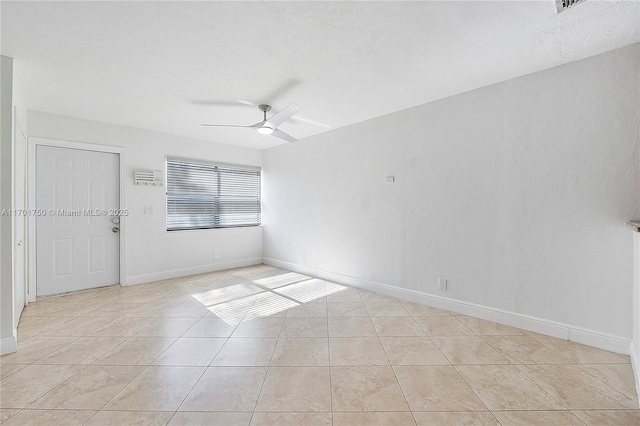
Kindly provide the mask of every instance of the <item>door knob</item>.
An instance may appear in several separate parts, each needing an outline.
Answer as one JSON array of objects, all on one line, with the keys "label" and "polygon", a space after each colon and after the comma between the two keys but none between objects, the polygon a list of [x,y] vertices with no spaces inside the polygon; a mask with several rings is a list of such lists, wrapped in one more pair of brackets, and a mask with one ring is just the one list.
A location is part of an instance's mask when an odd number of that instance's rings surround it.
[{"label": "door knob", "polygon": [[118,233],[119,231],[119,227],[115,227],[115,226],[111,228],[111,231],[114,233]]}]

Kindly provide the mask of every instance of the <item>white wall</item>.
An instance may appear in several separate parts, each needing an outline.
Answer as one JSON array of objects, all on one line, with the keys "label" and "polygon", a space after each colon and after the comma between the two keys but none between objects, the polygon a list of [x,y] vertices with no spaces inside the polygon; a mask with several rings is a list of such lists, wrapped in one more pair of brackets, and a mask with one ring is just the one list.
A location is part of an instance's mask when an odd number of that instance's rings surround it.
[{"label": "white wall", "polygon": [[[12,169],[11,165],[13,100],[13,59],[5,56],[0,56],[0,210],[11,210]],[[16,351],[16,336],[13,324],[12,249],[12,218],[8,215],[1,215],[0,220],[0,354]]]},{"label": "white wall", "polygon": [[[126,283],[131,284],[178,276],[258,263],[262,262],[262,227],[166,232],[166,200],[164,187],[135,186],[133,177],[135,170],[165,170],[165,155],[255,166],[261,166],[261,151],[224,144],[210,142],[65,116],[33,111],[29,111],[29,132],[30,140],[34,137],[125,147],[125,190],[126,206],[131,213],[123,223],[123,230],[126,241]],[[144,206],[152,206],[154,214],[144,215]],[[213,252],[220,252],[219,260],[214,261]]]},{"label": "white wall", "polygon": [[[639,44],[448,98],[270,149],[263,153],[264,195],[264,261],[330,272],[365,282],[375,282],[530,316],[623,338],[627,353],[632,333],[632,255],[624,222],[639,214],[638,135],[638,102]],[[449,291],[437,291],[438,277],[448,278]],[[385,176],[395,176],[396,184],[385,185]]]}]

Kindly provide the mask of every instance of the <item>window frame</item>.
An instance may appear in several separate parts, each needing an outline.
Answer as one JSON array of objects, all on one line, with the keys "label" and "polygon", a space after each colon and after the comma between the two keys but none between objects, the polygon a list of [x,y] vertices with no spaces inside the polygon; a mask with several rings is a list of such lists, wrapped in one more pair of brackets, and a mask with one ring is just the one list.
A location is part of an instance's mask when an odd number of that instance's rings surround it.
[{"label": "window frame", "polygon": [[[262,167],[250,165],[220,162],[166,155],[165,158],[165,208],[166,215],[165,220],[165,232],[188,231],[206,230],[213,229],[227,229],[242,228],[262,226]],[[220,176],[221,171],[217,170],[215,179],[217,187],[215,194],[208,194],[214,199],[213,206],[212,206],[216,213],[212,213],[213,219],[212,223],[205,225],[180,226],[170,225],[170,207],[169,162],[183,163],[188,165],[192,165],[228,169],[247,172],[257,172],[257,178],[258,182],[257,189],[257,209],[248,213],[256,215],[257,222],[245,223],[241,223],[221,224],[221,218],[225,215],[221,211],[224,205],[220,201],[222,191]],[[252,195],[250,199],[255,199]]]}]

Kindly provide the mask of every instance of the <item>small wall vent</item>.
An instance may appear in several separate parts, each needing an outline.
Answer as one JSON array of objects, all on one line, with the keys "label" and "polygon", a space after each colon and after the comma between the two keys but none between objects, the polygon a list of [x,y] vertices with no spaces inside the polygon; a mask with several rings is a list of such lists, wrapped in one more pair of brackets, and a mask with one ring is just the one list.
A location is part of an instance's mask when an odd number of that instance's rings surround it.
[{"label": "small wall vent", "polygon": [[161,171],[135,171],[135,175],[134,180],[136,185],[144,185],[159,186],[163,186],[163,175]]},{"label": "small wall vent", "polygon": [[555,0],[557,12],[559,13],[568,9],[580,3],[582,3],[586,0]]}]

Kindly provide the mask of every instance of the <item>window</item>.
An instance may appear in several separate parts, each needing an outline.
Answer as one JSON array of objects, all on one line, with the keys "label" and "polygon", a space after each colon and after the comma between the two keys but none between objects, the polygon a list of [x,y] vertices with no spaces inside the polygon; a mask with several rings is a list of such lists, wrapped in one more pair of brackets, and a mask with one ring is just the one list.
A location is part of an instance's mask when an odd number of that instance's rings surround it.
[{"label": "window", "polygon": [[261,202],[260,198],[261,178],[261,169],[254,167],[219,164],[167,158],[167,231],[177,230],[258,226],[261,222]]}]

